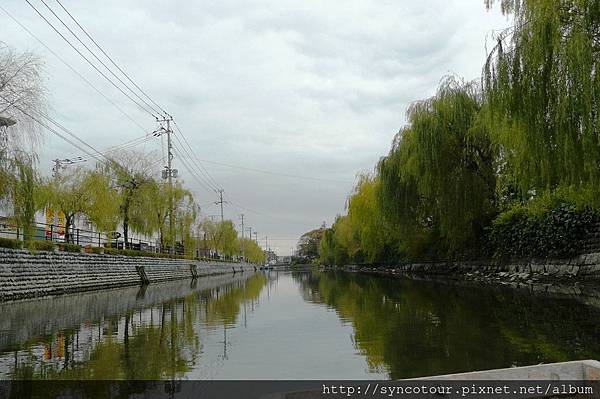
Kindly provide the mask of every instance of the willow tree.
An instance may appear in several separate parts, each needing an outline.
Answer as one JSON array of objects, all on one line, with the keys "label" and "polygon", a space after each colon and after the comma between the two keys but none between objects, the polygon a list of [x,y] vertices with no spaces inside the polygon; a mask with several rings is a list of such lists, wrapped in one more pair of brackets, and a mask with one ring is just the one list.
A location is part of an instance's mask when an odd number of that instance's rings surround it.
[{"label": "willow tree", "polygon": [[118,209],[115,205],[116,193],[109,185],[108,179],[97,172],[79,168],[75,168],[50,179],[39,186],[37,197],[38,201],[38,208],[48,207],[64,213],[65,217],[65,242],[74,242],[71,232],[77,217],[85,215],[95,224],[100,231],[114,230],[116,223],[115,213]]},{"label": "willow tree", "polygon": [[[181,231],[183,221],[188,219],[189,212],[186,213],[187,208],[194,203],[193,197],[190,191],[184,188],[181,182],[176,182],[171,188],[168,184],[159,182],[154,179],[149,179],[146,183],[141,186],[131,209],[132,212],[131,217],[132,224],[137,232],[150,236],[158,233],[161,248],[173,240],[178,232],[180,237],[184,237]],[[174,230],[171,234],[168,224],[168,221],[172,204],[175,223]],[[188,220],[187,224],[192,224]]]},{"label": "willow tree", "polygon": [[36,160],[35,153],[35,148],[40,136],[40,129],[32,117],[45,111],[45,91],[43,83],[42,70],[43,65],[41,59],[29,52],[18,52],[0,41],[0,204],[13,211],[11,216],[20,228],[26,230],[26,236],[31,236],[35,210],[34,196],[35,177],[34,168]]},{"label": "willow tree", "polygon": [[[501,146],[501,153],[508,175],[512,176],[522,193],[532,193],[563,186],[569,186],[577,189],[583,186],[596,187],[600,184],[600,73],[600,2],[596,0],[500,0],[503,13],[513,16],[513,26],[501,33],[484,67],[483,84],[489,122],[494,137]],[[486,0],[486,4],[489,8],[498,1]]]},{"label": "willow tree", "polygon": [[347,205],[347,222],[351,231],[350,236],[357,244],[357,251],[352,255],[356,261],[365,261],[370,263],[391,260],[391,247],[395,246],[393,242],[393,230],[384,218],[378,199],[378,192],[380,188],[380,181],[379,176],[361,175],[352,195],[349,197]]},{"label": "willow tree", "polygon": [[86,175],[86,171],[81,168],[77,168],[65,173],[63,173],[47,181],[40,189],[41,197],[41,206],[64,212],[65,218],[65,242],[72,242],[71,229],[74,224],[76,216],[85,212],[89,205],[90,199],[90,192],[85,180]]},{"label": "willow tree", "polygon": [[226,220],[217,224],[216,235],[218,238],[217,250],[222,254],[226,256],[233,256],[238,254],[240,250],[240,244],[238,238],[237,232],[232,221],[230,220]]},{"label": "willow tree", "polygon": [[381,181],[380,197],[384,214],[405,232],[404,239],[410,240],[423,234],[442,242],[440,250],[458,254],[478,247],[478,237],[494,212],[495,176],[494,150],[480,116],[482,101],[480,93],[476,85],[450,77],[443,81],[434,97],[412,104],[407,113],[408,125],[400,132],[388,157],[380,161],[378,168]]},{"label": "willow tree", "polygon": [[250,262],[256,264],[263,264],[266,259],[266,254],[254,240],[249,238],[244,238],[239,241],[243,241],[244,253],[246,259]]},{"label": "willow tree", "polygon": [[142,233],[145,227],[137,223],[140,219],[132,217],[136,212],[134,207],[139,207],[143,202],[141,197],[143,188],[152,181],[151,174],[151,167],[152,163],[148,156],[135,152],[128,152],[124,151],[119,153],[101,167],[104,173],[109,173],[112,177],[112,183],[119,195],[119,211],[120,221],[122,225],[124,241],[127,246],[130,227]]},{"label": "willow tree", "polygon": [[353,258],[359,250],[360,243],[357,240],[348,221],[348,217],[344,216],[338,215],[331,228],[326,228],[323,232],[322,238],[319,244],[319,260],[322,264],[329,265],[344,265],[354,260]]},{"label": "willow tree", "polygon": [[86,171],[85,182],[84,184],[87,188],[89,201],[86,208],[85,213],[89,220],[94,224],[98,231],[108,233],[116,230],[120,220],[119,209],[119,204],[120,198],[119,193],[113,183],[112,176],[108,175],[100,170]]},{"label": "willow tree", "polygon": [[192,238],[193,231],[196,227],[196,222],[199,212],[198,207],[194,200],[192,193],[180,186],[177,186],[174,195],[175,238],[178,236],[180,241],[184,247],[185,255],[191,257],[195,252],[196,241]]}]

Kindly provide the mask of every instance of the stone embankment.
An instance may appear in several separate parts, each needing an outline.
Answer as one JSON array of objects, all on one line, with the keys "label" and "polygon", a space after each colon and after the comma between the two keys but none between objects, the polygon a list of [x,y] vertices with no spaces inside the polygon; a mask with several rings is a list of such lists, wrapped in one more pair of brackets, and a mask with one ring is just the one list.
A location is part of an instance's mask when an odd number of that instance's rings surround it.
[{"label": "stone embankment", "polygon": [[188,260],[96,254],[37,251],[33,253],[26,250],[17,250],[0,248],[0,301],[37,297],[108,288],[136,285],[180,279],[191,279],[205,276],[248,271],[254,271],[254,265],[235,263],[192,261]]},{"label": "stone embankment", "polygon": [[381,266],[348,265],[343,268],[348,271],[365,272],[383,274],[441,276],[463,280],[534,283],[538,282],[561,281],[600,281],[600,252],[594,252],[567,259],[529,259],[517,261],[504,262],[497,260],[459,261],[416,263]]}]

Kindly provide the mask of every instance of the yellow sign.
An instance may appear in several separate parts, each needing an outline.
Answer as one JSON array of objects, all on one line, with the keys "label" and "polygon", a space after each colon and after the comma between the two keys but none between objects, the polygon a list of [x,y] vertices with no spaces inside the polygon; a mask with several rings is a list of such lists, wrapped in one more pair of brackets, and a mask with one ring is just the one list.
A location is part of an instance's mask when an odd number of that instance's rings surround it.
[{"label": "yellow sign", "polygon": [[59,235],[64,235],[65,233],[65,216],[64,212],[60,211],[58,212],[57,223],[57,231]]},{"label": "yellow sign", "polygon": [[46,223],[45,229],[45,233],[46,237],[50,237],[51,233],[52,235],[51,225],[55,224],[55,213],[53,209],[47,208],[46,209],[46,215],[45,213],[46,220],[45,225]]}]

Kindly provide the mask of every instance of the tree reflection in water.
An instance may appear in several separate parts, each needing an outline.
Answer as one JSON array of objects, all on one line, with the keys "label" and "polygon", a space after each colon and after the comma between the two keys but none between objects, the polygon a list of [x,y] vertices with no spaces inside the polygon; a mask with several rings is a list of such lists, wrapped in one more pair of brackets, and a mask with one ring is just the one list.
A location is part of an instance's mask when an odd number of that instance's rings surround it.
[{"label": "tree reflection in water", "polygon": [[298,273],[294,276],[301,286],[305,300],[325,304],[336,311],[341,319],[352,323],[354,330],[353,341],[357,350],[366,357],[371,370],[387,370],[391,379],[412,377],[563,361],[600,358],[600,343],[598,332],[600,308],[585,305],[572,299],[533,295],[527,291],[485,286],[444,284],[432,282],[373,277],[350,273]]},{"label": "tree reflection in water", "polygon": [[[0,353],[4,367],[11,358],[9,374],[12,379],[49,379],[134,380],[179,379],[197,365],[202,355],[202,338],[199,333],[201,328],[216,329],[236,324],[246,304],[255,301],[266,283],[266,277],[261,274],[256,274],[245,280],[222,285],[217,288],[196,291],[191,289],[189,294],[146,307],[133,307],[116,315],[104,316],[97,320],[86,320],[76,328],[65,328],[41,337],[37,336],[20,343],[9,353]],[[136,295],[143,297],[144,286]]]}]

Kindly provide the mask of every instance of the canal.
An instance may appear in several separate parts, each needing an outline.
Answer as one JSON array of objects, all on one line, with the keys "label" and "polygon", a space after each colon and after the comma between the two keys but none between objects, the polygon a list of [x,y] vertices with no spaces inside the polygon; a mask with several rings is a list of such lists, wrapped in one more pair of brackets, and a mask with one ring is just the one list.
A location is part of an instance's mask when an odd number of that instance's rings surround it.
[{"label": "canal", "polygon": [[244,275],[209,277],[196,282],[182,281],[20,302],[0,304],[0,379],[392,379],[600,357],[600,309],[576,299],[531,294],[527,290],[367,276],[348,273],[271,271]]}]

